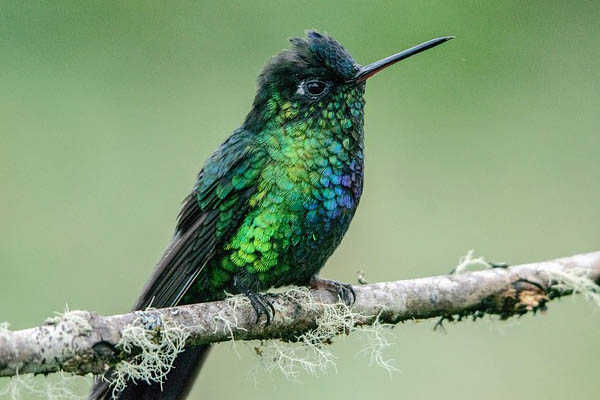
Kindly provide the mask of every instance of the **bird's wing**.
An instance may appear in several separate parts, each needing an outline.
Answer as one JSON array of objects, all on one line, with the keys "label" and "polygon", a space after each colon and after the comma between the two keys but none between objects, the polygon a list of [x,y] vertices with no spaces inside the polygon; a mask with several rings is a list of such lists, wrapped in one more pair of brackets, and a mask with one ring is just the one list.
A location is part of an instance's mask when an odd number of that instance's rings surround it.
[{"label": "bird's wing", "polygon": [[143,309],[150,306],[158,308],[177,305],[198,276],[203,267],[210,261],[220,243],[228,238],[228,234],[238,227],[249,207],[249,200],[256,188],[255,182],[266,159],[265,153],[256,143],[253,135],[247,132],[238,130],[211,156],[200,173],[193,191],[185,200],[178,221],[176,233],[171,244],[156,267],[133,309]]},{"label": "bird's wing", "polygon": [[[211,259],[218,247],[239,225],[250,207],[249,200],[256,188],[256,180],[266,160],[266,155],[249,132],[238,130],[211,156],[200,173],[193,191],[185,200],[178,219],[176,233],[170,245],[159,262],[135,305],[134,310],[144,309],[150,306],[158,308],[177,305],[203,268]],[[204,347],[187,351],[187,358],[177,358],[185,363],[180,365],[176,359],[175,363],[180,367],[180,373],[185,373],[191,365],[192,371],[208,348]],[[112,399],[111,391],[108,383],[100,380],[93,387],[88,400]],[[146,390],[155,391],[154,385],[138,384],[142,385],[129,387],[118,398],[141,398],[137,393],[142,393]],[[149,391],[142,397],[152,397]],[[107,376],[111,376],[112,370],[107,372]],[[172,398],[165,394],[164,398]],[[190,355],[194,361],[189,361]]]}]

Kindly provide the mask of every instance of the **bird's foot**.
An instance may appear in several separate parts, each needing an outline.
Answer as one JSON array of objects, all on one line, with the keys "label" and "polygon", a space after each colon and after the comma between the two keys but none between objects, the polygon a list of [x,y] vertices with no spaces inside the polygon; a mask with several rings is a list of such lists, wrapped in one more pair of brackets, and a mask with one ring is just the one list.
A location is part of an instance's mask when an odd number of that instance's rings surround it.
[{"label": "bird's foot", "polygon": [[268,326],[272,320],[275,314],[275,309],[270,299],[269,300],[269,295],[249,291],[244,293],[248,298],[256,314],[256,323],[258,323],[262,314],[266,317],[266,322],[265,326]]},{"label": "bird's foot", "polygon": [[320,278],[313,276],[310,282],[311,288],[316,289],[324,289],[338,296],[340,300],[348,306],[352,305],[356,300],[356,294],[351,284],[346,284],[335,281]]}]

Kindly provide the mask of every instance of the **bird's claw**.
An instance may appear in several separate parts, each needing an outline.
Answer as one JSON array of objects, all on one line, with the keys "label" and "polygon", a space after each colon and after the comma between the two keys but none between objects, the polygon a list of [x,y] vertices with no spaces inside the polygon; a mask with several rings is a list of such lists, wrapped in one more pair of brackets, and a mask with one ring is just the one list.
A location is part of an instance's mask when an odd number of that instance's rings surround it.
[{"label": "bird's claw", "polygon": [[250,301],[251,305],[256,313],[256,323],[258,323],[262,314],[266,317],[266,322],[265,326],[268,326],[274,317],[275,313],[275,309],[271,301],[268,297],[268,295],[252,292],[247,292],[246,295]]},{"label": "bird's claw", "polygon": [[330,280],[322,279],[315,277],[313,277],[310,284],[312,289],[324,289],[334,294],[336,294],[341,301],[348,306],[354,304],[356,300],[356,293],[354,290],[352,285]]}]

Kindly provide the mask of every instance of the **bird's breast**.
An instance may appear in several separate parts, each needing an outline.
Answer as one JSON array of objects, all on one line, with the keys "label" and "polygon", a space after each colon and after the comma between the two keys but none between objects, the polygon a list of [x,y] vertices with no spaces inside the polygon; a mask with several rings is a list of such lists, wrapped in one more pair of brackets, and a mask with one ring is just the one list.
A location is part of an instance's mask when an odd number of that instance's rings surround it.
[{"label": "bird's breast", "polygon": [[343,137],[334,137],[325,133],[308,133],[279,132],[263,142],[268,158],[257,177],[256,188],[249,200],[249,210],[240,226],[223,249],[223,256],[214,270],[222,279],[229,274],[248,274],[257,278],[261,286],[269,287],[304,282],[319,270],[341,241],[352,219],[362,192],[362,149]]},{"label": "bird's breast", "polygon": [[259,190],[263,199],[270,194],[281,197],[281,202],[292,212],[305,215],[307,223],[327,222],[339,218],[345,211],[355,209],[362,192],[363,177],[362,172],[363,159],[361,143],[356,143],[355,138],[323,130],[294,130],[290,128],[269,138],[267,149],[271,162],[266,165],[261,175]]}]

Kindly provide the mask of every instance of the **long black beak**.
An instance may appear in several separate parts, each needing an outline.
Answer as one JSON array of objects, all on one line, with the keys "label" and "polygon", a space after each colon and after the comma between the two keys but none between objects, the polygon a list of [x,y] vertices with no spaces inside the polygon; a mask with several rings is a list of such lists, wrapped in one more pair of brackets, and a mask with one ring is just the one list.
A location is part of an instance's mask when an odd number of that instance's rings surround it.
[{"label": "long black beak", "polygon": [[434,39],[433,39],[396,54],[362,67],[359,70],[351,81],[358,83],[364,81],[375,74],[384,69],[402,60],[424,51],[432,48],[454,38],[454,36],[446,36]]}]

